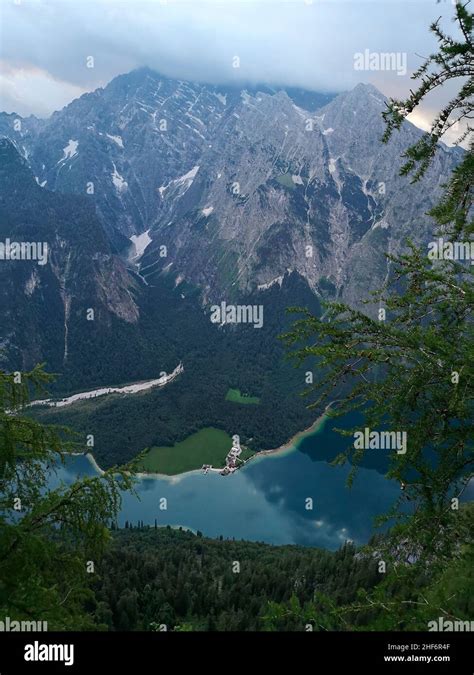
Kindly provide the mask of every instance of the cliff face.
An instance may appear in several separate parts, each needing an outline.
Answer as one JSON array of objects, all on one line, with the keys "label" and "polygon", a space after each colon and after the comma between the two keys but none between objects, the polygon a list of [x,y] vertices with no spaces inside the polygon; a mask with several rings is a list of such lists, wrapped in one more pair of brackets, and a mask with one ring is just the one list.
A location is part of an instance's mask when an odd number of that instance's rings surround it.
[{"label": "cliff face", "polygon": [[[305,372],[287,363],[279,336],[289,328],[288,306],[304,306],[319,315],[321,299],[340,298],[358,306],[389,274],[385,253],[400,251],[408,235],[416,242],[425,241],[431,228],[426,212],[432,207],[459,154],[442,146],[424,180],[413,186],[399,175],[402,152],[422,134],[410,123],[386,145],[382,145],[384,99],[374,87],[362,85],[337,97],[257,87],[245,91],[166,79],[146,68],[114,79],[106,88],[87,94],[45,120],[0,114],[0,185],[0,244],[6,240],[47,244],[47,260],[0,260],[0,364],[9,370],[26,369],[41,361],[59,375],[54,396],[157,378],[183,362],[185,371],[168,387],[127,399],[116,397],[94,404],[86,402],[51,419],[95,435],[98,455],[105,465],[130,459],[145,447],[171,445],[192,430],[212,425],[240,435],[256,447],[274,447],[313,421],[300,392],[305,388]],[[255,307],[262,319],[260,325],[212,323],[209,304]],[[230,387],[260,398],[259,406],[241,406],[226,399]]]},{"label": "cliff face", "polygon": [[422,134],[410,123],[386,145],[382,145],[384,97],[371,85],[359,85],[351,91],[335,97],[292,91],[276,91],[264,86],[243,90],[172,80],[145,68],[114,79],[107,87],[81,97],[46,121],[23,119],[20,131],[14,129],[14,116],[0,116],[0,130],[14,140],[28,161],[39,183],[49,190],[87,195],[96,204],[97,214],[113,246],[125,253],[130,238],[147,231],[151,241],[140,261],[141,272],[148,280],[161,271],[199,286],[205,300],[215,300],[271,284],[290,271],[298,271],[316,293],[331,297],[337,295],[356,305],[382,282],[387,273],[385,253],[399,251],[408,235],[416,241],[426,240],[428,229],[427,211],[433,204],[459,153],[442,147],[425,179],[413,187],[400,173],[402,151]]},{"label": "cliff face", "polygon": [[[384,101],[380,93],[371,86],[358,85],[353,91],[338,97],[312,115],[300,108],[284,93],[244,95],[218,136],[191,170],[192,180],[183,176],[161,189],[162,206],[150,234],[153,241],[141,262],[145,274],[173,261],[172,272],[195,282],[204,289],[206,297],[214,298],[237,289],[246,291],[275,282],[289,270],[295,270],[305,278],[313,290],[323,295],[338,295],[356,305],[382,282],[387,273],[386,253],[401,250],[408,235],[416,241],[426,240],[430,222],[425,213],[436,201],[441,183],[446,179],[456,159],[456,153],[443,149],[423,181],[415,186],[399,175],[402,150],[419,138],[421,131],[410,125],[387,145],[382,145]],[[171,253],[160,261],[159,252],[164,244]]]},{"label": "cliff face", "polygon": [[[107,87],[81,97],[45,121],[0,113],[0,132],[9,138],[0,145],[1,236],[49,243],[48,264],[1,262],[3,312],[0,326],[3,349],[24,367],[45,359],[55,368],[66,368],[73,358],[78,373],[82,360],[108,360],[112,372],[113,356],[107,353],[107,340],[137,345],[161,368],[155,354],[157,340],[171,362],[184,355],[172,354],[156,330],[157,324],[173,343],[176,339],[163,324],[159,309],[166,304],[168,325],[175,325],[183,298],[193,288],[194,313],[211,302],[233,302],[260,293],[261,302],[275,303],[275,289],[294,292],[289,280],[295,275],[320,298],[341,298],[356,306],[383,282],[389,272],[385,254],[400,251],[408,235],[417,242],[425,241],[431,228],[426,212],[432,207],[459,154],[442,146],[425,178],[415,186],[399,174],[402,152],[422,134],[410,123],[386,145],[382,145],[384,97],[373,87],[365,84],[336,97],[291,90],[274,90],[265,86],[244,90],[172,80],[145,68],[114,79]],[[91,308],[95,319],[86,320]],[[141,377],[154,376],[145,369]]]},{"label": "cliff face", "polygon": [[[112,252],[110,245],[96,216],[93,204],[84,197],[50,192],[37,184],[27,164],[10,141],[3,138],[0,142],[0,240],[4,246],[7,240],[15,246],[24,246],[20,259],[0,260],[0,290],[2,305],[0,324],[3,350],[17,361],[19,366],[27,368],[44,359],[52,360],[57,366],[66,364],[70,353],[70,337],[92,326],[108,333],[114,318],[133,324],[139,320],[139,311],[133,295],[138,285],[128,273],[122,260]],[[25,254],[32,259],[23,259]]]}]

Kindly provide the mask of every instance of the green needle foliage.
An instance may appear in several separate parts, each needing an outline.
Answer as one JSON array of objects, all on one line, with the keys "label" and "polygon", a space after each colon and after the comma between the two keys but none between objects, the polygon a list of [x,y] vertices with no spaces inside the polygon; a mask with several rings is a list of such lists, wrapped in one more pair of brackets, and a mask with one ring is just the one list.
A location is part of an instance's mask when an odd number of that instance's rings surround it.
[{"label": "green needle foliage", "polygon": [[[430,30],[436,36],[438,43],[438,51],[430,55],[411,78],[422,80],[416,91],[410,91],[410,96],[405,100],[390,99],[387,110],[383,114],[386,124],[386,131],[383,138],[384,142],[388,141],[394,130],[399,130],[406,117],[413,112],[430,92],[452,80],[462,79],[463,83],[456,96],[450,99],[433,121],[429,132],[423,135],[419,142],[407,149],[404,156],[408,159],[401,171],[402,176],[414,171],[414,181],[418,180],[426,171],[438,148],[438,143],[450,129],[458,133],[457,144],[470,138],[473,128],[470,123],[474,112],[474,45],[473,36],[474,16],[468,9],[471,0],[465,3],[455,2],[455,20],[459,29],[459,39],[454,38],[444,32],[440,25],[440,19],[431,25]],[[466,123],[464,128],[460,123],[463,119]]]},{"label": "green needle foliage", "polygon": [[[399,519],[386,537],[379,537],[366,548],[367,561],[377,560],[381,582],[372,590],[359,589],[357,601],[340,608],[324,594],[305,606],[290,604],[269,607],[268,624],[274,630],[282,613],[289,619],[303,618],[322,630],[426,630],[440,619],[466,621],[472,618],[474,511],[471,504],[462,506],[458,501],[472,476],[474,436],[474,337],[471,311],[474,305],[473,267],[453,259],[436,260],[428,258],[428,250],[407,242],[406,252],[398,257],[388,256],[391,266],[390,280],[366,304],[378,302],[379,312],[376,318],[341,303],[331,303],[320,320],[302,309],[303,316],[283,338],[298,364],[312,358],[323,375],[316,386],[304,393],[315,396],[313,407],[338,399],[330,411],[334,417],[356,409],[364,415],[367,428],[407,431],[407,454],[393,454],[388,476],[401,484],[400,500],[388,516]],[[474,169],[472,126],[474,81],[473,16],[466,3],[456,3],[455,10],[458,38],[449,37],[437,22],[430,27],[440,46],[412,77],[422,81],[405,101],[390,100],[385,114],[385,143],[430,92],[451,80],[460,80],[460,89],[434,120],[430,131],[405,152],[401,175],[412,175],[414,183],[425,173],[445,134],[456,125],[460,130],[458,140],[468,146],[445,188],[443,197],[431,213],[435,235],[449,244],[471,242],[474,230],[472,201]],[[351,461],[355,471],[364,451],[350,447],[337,461]]]},{"label": "green needle foliage", "polygon": [[[301,309],[292,309],[303,315],[283,338],[297,364],[312,358],[322,375],[317,384],[305,394],[315,396],[313,407],[339,398],[330,415],[337,416],[356,409],[365,415],[365,425],[372,430],[406,431],[408,444],[407,454],[393,454],[388,476],[401,482],[401,492],[398,508],[387,516],[397,516],[405,525],[400,531],[405,557],[418,560],[451,555],[458,545],[457,537],[446,537],[448,531],[457,531],[458,501],[472,474],[474,435],[474,336],[471,312],[474,305],[473,267],[469,264],[450,259],[432,260],[427,249],[408,242],[406,252],[398,257],[388,256],[391,272],[388,282],[366,304],[378,302],[379,312],[376,318],[341,303],[331,303],[320,319]],[[461,41],[448,37],[436,23],[432,28],[439,40],[439,52],[429,57],[413,78],[421,78],[421,84],[406,101],[391,101],[384,115],[387,126],[385,142],[432,89],[455,77],[463,79],[459,92],[433,123],[432,130],[404,154],[410,160],[402,169],[403,174],[415,172],[414,181],[423,174],[437,149],[438,142],[449,129],[454,119],[470,131],[469,122],[473,107],[474,56],[472,38],[473,16],[462,3],[456,3],[456,16]],[[449,243],[468,242],[473,229],[472,201],[474,164],[472,133],[470,145],[453,174],[437,207],[432,211],[435,233]],[[354,450],[353,444],[337,461],[343,462],[349,459],[356,468],[365,450]],[[352,436],[354,429],[344,432]]]},{"label": "green needle foliage", "polygon": [[126,468],[109,470],[100,478],[82,478],[70,486],[60,485],[56,490],[48,490],[48,476],[64,458],[64,451],[83,449],[71,440],[67,429],[42,425],[24,414],[31,395],[41,393],[52,378],[38,365],[32,372],[9,374],[0,371],[0,617],[8,617],[12,620],[47,621],[49,630],[93,628],[93,622],[86,612],[86,603],[93,603],[93,594],[89,589],[92,567],[101,555],[109,538],[108,525],[115,520],[121,503],[121,490],[131,488],[131,480]]},{"label": "green needle foliage", "polygon": [[469,626],[472,619],[474,607],[472,591],[474,587],[474,506],[470,504],[459,509],[456,534],[459,547],[457,553],[449,561],[437,556],[427,567],[413,561],[409,565],[405,557],[407,550],[400,546],[396,549],[391,541],[391,552],[382,540],[357,553],[358,564],[369,566],[376,564],[379,568],[383,558],[387,568],[386,574],[379,573],[380,582],[370,588],[364,588],[363,584],[358,584],[357,599],[349,604],[341,605],[334,596],[326,592],[316,592],[310,602],[294,597],[283,603],[269,602],[262,618],[264,624],[268,630],[281,630],[283,625],[311,625],[315,631],[341,630],[346,631],[428,631],[434,621],[439,626],[439,621],[464,622]]}]

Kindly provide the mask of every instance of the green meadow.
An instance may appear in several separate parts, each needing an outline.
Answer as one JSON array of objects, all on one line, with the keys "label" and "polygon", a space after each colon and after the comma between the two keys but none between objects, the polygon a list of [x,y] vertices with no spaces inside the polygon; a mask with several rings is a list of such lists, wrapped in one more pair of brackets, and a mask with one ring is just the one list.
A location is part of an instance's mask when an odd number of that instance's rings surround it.
[{"label": "green meadow", "polygon": [[226,432],[212,427],[206,427],[182,440],[173,446],[153,447],[148,452],[136,465],[136,470],[151,473],[157,473],[169,475],[174,475],[201,468],[203,464],[210,464],[217,468],[225,466],[225,459],[232,446],[232,439]]},{"label": "green meadow", "polygon": [[248,394],[241,394],[240,389],[229,389],[226,395],[225,400],[237,403],[251,405],[258,405],[260,402],[260,398],[247,395]]}]

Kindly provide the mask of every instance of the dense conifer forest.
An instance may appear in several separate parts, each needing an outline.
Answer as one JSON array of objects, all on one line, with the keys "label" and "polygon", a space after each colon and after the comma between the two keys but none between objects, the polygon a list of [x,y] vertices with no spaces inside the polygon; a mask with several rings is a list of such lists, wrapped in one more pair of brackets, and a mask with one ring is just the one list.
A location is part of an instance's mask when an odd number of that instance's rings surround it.
[{"label": "dense conifer forest", "polygon": [[[209,538],[185,530],[126,523],[126,529],[114,530],[112,545],[98,566],[92,585],[96,598],[91,607],[95,621],[107,630],[289,631],[354,630],[427,630],[427,622],[435,616],[435,603],[441,603],[448,616],[466,619],[473,614],[474,562],[472,548],[466,546],[460,559],[430,575],[417,570],[412,589],[397,573],[387,582],[380,566],[379,538],[375,538],[362,550],[347,542],[336,552],[299,546],[273,546],[262,543]],[[393,618],[388,618],[383,602],[403,607],[405,601],[405,609],[395,612]],[[380,593],[381,605],[362,601],[367,592]],[[472,540],[472,507],[463,514],[468,525]]]},{"label": "dense conifer forest", "polygon": [[[95,617],[110,630],[158,630],[160,625],[169,630],[241,630],[246,631],[263,630],[270,625],[270,603],[296,603],[303,605],[314,600],[315,594],[324,592],[338,605],[355,600],[357,588],[372,588],[379,579],[375,559],[357,557],[355,546],[348,544],[335,553],[297,546],[273,546],[245,541],[213,540],[189,532],[164,528],[143,527],[139,524],[114,533],[114,544],[99,566],[98,578],[94,586],[96,593]],[[280,630],[305,630],[304,617],[289,617],[278,622]]]}]

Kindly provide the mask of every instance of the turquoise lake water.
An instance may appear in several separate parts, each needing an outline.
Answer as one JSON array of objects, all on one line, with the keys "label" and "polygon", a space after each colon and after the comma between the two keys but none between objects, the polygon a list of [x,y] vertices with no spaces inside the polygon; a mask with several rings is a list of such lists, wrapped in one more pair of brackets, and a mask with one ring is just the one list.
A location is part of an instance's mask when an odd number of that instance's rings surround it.
[{"label": "turquoise lake water", "polygon": [[[257,458],[235,473],[226,477],[216,474],[189,473],[169,479],[150,477],[139,479],[136,485],[137,497],[125,492],[118,524],[141,520],[146,524],[154,524],[156,518],[159,525],[183,526],[202,531],[207,536],[263,541],[276,544],[300,544],[336,549],[348,538],[358,544],[366,542],[374,531],[373,524],[374,517],[387,511],[400,494],[400,486],[384,477],[386,457],[379,454],[369,456],[365,466],[359,469],[352,488],[345,486],[351,466],[333,467],[328,462],[350,442],[332,430],[334,426],[342,426],[340,421],[328,420],[318,432],[307,435],[290,450],[283,453]],[[51,487],[62,481],[70,483],[79,475],[93,475],[97,472],[85,456],[69,456],[51,480]],[[160,510],[160,500],[164,497],[167,501],[167,510]],[[309,498],[313,500],[312,510],[306,508]]]}]

